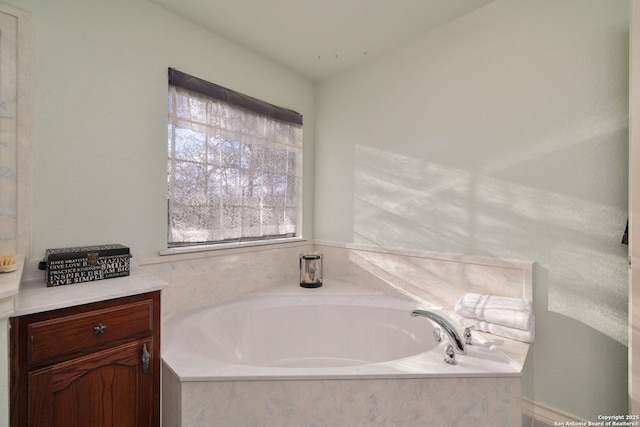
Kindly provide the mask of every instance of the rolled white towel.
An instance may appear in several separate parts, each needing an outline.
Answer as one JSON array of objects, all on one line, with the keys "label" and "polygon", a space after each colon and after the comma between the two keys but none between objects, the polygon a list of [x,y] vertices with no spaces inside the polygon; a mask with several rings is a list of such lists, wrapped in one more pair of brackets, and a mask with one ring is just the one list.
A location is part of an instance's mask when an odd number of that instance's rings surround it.
[{"label": "rolled white towel", "polygon": [[494,324],[527,331],[532,329],[533,323],[533,313],[531,301],[525,299],[467,293],[459,299],[455,306],[455,312],[460,315],[466,318],[479,320]]},{"label": "rolled white towel", "polygon": [[465,319],[464,323],[465,327],[472,327],[478,331],[486,332],[503,337],[529,343],[533,341],[535,334],[534,326],[532,325],[531,329],[526,331],[521,329],[512,328],[475,319]]}]

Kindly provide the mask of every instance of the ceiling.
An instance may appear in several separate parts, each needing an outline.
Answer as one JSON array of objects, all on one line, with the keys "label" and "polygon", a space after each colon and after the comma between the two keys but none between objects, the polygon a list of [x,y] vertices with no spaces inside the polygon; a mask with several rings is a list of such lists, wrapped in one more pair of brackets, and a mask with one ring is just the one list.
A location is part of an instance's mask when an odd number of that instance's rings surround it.
[{"label": "ceiling", "polygon": [[393,48],[437,26],[484,6],[493,0],[162,0],[149,0],[244,47],[315,81],[321,80],[354,66]]}]

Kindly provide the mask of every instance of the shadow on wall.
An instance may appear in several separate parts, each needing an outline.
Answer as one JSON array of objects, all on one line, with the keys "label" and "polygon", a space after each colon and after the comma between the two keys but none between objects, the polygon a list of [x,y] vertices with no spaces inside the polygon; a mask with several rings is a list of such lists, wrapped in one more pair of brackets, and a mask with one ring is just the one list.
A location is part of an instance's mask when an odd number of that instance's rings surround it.
[{"label": "shadow on wall", "polygon": [[548,310],[562,314],[588,325],[623,344],[627,342],[627,308],[626,247],[620,245],[620,234],[623,230],[627,213],[616,207],[516,182],[436,164],[400,154],[357,145],[355,156],[354,242],[388,248],[403,248],[526,259],[534,261],[548,270],[548,283],[535,283],[547,288]]}]

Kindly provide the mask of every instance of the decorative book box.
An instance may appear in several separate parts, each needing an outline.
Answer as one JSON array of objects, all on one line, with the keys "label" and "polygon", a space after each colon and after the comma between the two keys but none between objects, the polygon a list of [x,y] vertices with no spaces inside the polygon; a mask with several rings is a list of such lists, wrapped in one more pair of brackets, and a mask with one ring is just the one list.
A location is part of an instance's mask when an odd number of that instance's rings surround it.
[{"label": "decorative book box", "polygon": [[46,266],[46,282],[48,287],[106,279],[124,276],[128,276],[130,271],[130,248],[119,244],[65,248],[47,249],[45,258]]}]

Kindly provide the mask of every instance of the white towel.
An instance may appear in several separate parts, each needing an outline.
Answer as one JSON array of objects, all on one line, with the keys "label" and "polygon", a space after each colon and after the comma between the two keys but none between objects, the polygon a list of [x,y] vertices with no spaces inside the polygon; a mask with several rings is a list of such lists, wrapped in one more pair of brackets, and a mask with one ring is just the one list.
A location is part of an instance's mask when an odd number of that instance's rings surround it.
[{"label": "white towel", "polygon": [[535,334],[533,324],[531,329],[527,331],[495,324],[475,319],[465,319],[464,323],[465,327],[473,327],[475,330],[485,332],[511,339],[524,342],[533,342]]},{"label": "white towel", "polygon": [[533,324],[533,313],[531,301],[525,299],[467,293],[457,302],[454,309],[456,313],[466,318],[479,320],[501,326],[528,331],[532,330]]}]

